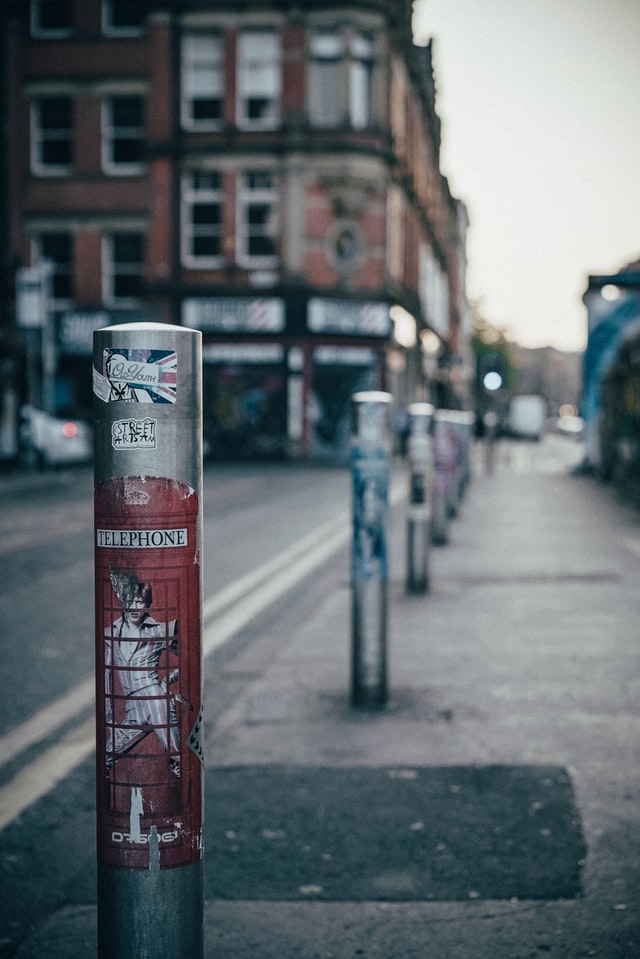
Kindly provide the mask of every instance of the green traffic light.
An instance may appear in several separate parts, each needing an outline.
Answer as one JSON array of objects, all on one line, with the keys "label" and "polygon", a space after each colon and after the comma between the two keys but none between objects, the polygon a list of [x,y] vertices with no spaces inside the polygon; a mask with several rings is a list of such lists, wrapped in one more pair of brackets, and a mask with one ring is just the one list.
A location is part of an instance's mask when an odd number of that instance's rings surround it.
[{"label": "green traffic light", "polygon": [[502,385],[502,376],[497,371],[493,370],[486,373],[483,379],[483,386],[487,391],[492,392],[499,390]]}]

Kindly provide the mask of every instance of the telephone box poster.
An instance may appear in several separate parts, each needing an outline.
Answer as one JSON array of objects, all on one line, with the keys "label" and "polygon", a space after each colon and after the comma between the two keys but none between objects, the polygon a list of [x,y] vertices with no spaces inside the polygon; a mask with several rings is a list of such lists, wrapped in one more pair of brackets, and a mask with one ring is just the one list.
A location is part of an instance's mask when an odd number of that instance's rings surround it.
[{"label": "telephone box poster", "polygon": [[176,482],[154,478],[116,478],[103,482],[96,490],[96,612],[98,812],[99,858],[106,864],[132,869],[168,868],[198,861],[201,856],[202,806],[202,742],[200,618],[200,569],[197,536],[197,495]]}]

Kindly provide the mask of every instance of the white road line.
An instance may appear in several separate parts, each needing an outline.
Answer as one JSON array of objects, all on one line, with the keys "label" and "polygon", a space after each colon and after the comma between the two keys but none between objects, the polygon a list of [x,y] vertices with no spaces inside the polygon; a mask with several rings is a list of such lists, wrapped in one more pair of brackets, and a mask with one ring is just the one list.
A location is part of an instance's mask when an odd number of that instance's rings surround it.
[{"label": "white road line", "polygon": [[[229,640],[257,616],[314,571],[350,540],[351,530],[348,514],[344,512],[318,527],[290,547],[231,584],[203,604],[203,622],[202,651],[205,658]],[[6,827],[31,805],[51,790],[95,750],[95,721],[93,717],[80,726],[75,727],[0,789],[0,831]],[[44,709],[0,740],[0,765],[16,757],[27,747],[41,741],[90,705],[95,695],[95,679],[91,677]],[[400,501],[406,493],[406,483],[403,478],[391,484],[390,499],[392,505]]]},{"label": "white road line", "polygon": [[0,789],[0,831],[6,827],[30,806],[49,792],[89,755],[95,747],[95,719],[92,718],[68,733],[53,746],[35,760],[24,767],[10,782]]},{"label": "white road line", "polygon": [[84,680],[68,694],[56,700],[35,714],[27,721],[4,736],[0,740],[0,767],[12,760],[29,747],[41,741],[69,720],[93,704],[95,699],[95,679],[93,675]]},{"label": "white road line", "polygon": [[202,640],[203,656],[207,656],[222,645],[247,625],[261,612],[280,598],[317,568],[346,542],[351,530],[342,523],[340,528],[335,530],[311,551],[299,556],[270,577],[268,581],[244,596],[241,602],[233,606],[215,620],[204,631]]},{"label": "white road line", "polygon": [[255,569],[240,577],[222,589],[203,604],[203,621],[205,625],[210,618],[248,593],[260,583],[272,576],[284,567],[288,567],[297,560],[298,556],[303,555],[313,549],[336,528],[348,528],[348,520],[346,515],[342,515],[317,527],[300,540]]}]

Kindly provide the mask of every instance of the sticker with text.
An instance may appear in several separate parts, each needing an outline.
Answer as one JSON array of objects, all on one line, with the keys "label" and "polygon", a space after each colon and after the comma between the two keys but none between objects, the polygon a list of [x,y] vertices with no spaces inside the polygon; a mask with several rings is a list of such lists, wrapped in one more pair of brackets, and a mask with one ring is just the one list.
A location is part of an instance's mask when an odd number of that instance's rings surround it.
[{"label": "sticker with text", "polygon": [[132,450],[157,449],[157,420],[147,417],[142,420],[133,419],[119,420],[113,423],[111,428],[112,434],[112,447],[116,450]]},{"label": "sticker with text", "polygon": [[93,391],[103,402],[157,403],[175,403],[177,382],[177,356],[175,351],[107,348],[103,350],[102,371],[93,369]]}]

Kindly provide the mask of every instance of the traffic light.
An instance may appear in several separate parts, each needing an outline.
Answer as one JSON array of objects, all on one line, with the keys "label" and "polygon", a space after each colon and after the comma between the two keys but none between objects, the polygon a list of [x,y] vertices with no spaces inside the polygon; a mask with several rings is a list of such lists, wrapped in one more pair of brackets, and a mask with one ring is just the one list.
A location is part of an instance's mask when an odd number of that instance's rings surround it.
[{"label": "traffic light", "polygon": [[478,375],[479,385],[485,390],[490,393],[496,392],[506,385],[506,377],[507,371],[506,362],[504,356],[495,352],[488,352],[483,354],[479,357],[478,368]]}]

